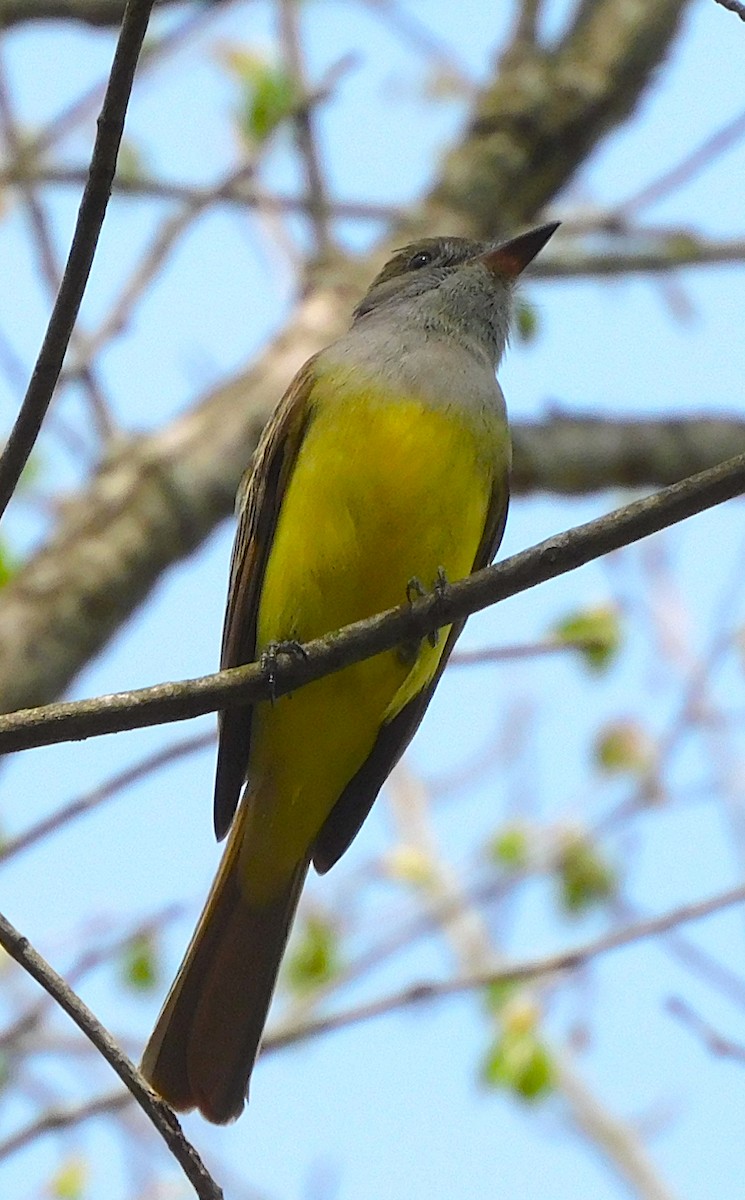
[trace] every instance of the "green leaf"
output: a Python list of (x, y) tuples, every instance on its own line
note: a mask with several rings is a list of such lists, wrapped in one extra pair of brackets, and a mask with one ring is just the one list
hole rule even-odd
[(647, 775), (654, 763), (654, 749), (650, 738), (639, 724), (630, 720), (619, 720), (609, 724), (600, 731), (594, 746), (594, 758), (597, 765), (601, 770), (610, 774), (619, 773), (631, 773), (637, 775)]
[(427, 853), (419, 848), (404, 843), (397, 846), (387, 853), (383, 861), (386, 877), (400, 883), (411, 885), (417, 888), (423, 888), (431, 884), (433, 877), (433, 868), (431, 858)]
[(523, 298), (518, 298), (515, 311), (515, 329), (519, 341), (525, 344), (529, 343), (535, 339), (538, 333), (539, 324), (537, 310)]
[(524, 868), (527, 864), (529, 856), (529, 843), (525, 829), (517, 825), (504, 827), (491, 841), (489, 845), (489, 855), (498, 865), (509, 870), (516, 871)]
[(608, 668), (616, 657), (621, 645), (621, 627), (617, 610), (609, 605), (593, 607), (571, 614), (553, 628), (553, 633), (560, 641), (575, 645), (586, 664), (593, 671), (600, 672)]
[(504, 980), (487, 984), (484, 990), (484, 996), (487, 1008), (491, 1013), (500, 1014), (504, 1008), (523, 985), (517, 980)]
[(500, 1035), (489, 1050), (482, 1066), (482, 1079), (490, 1087), (510, 1090), (527, 1103), (534, 1103), (543, 1099), (552, 1092), (555, 1086), (555, 1068), (549, 1051), (535, 1033), (516, 1033), (508, 1032)]
[(299, 938), (295, 939), (285, 962), (283, 973), (284, 981), (291, 991), (302, 994), (311, 991), (334, 978), (339, 971), (338, 934), (334, 925), (326, 918), (314, 912), (306, 918)]
[(71, 1158), (60, 1166), (50, 1181), (49, 1192), (56, 1200), (81, 1200), (84, 1194), (88, 1175), (88, 1166), (82, 1158)]
[(238, 47), (227, 49), (225, 57), (229, 66), (238, 79), (241, 89), (241, 98), (237, 116), (239, 130), (246, 141), (252, 145), (260, 145), (266, 141), (279, 125), (296, 111), (301, 99), (300, 93), (295, 81), (283, 66), (275, 64), (255, 53)]
[(17, 572), (19, 568), (19, 564), (14, 554), (12, 553), (4, 542), (0, 541), (0, 588), (4, 587), (14, 576)]
[(606, 901), (614, 895), (617, 885), (617, 876), (613, 868), (589, 839), (584, 834), (578, 834), (565, 842), (558, 859), (558, 873), (561, 903), (568, 913), (579, 914)]
[(116, 179), (121, 181), (136, 182), (143, 178), (145, 162), (140, 148), (132, 140), (122, 139), (117, 158)]
[(158, 974), (154, 938), (149, 934), (142, 934), (133, 938), (124, 949), (120, 966), (120, 971), (123, 984), (130, 989), (138, 992), (151, 990), (158, 983)]

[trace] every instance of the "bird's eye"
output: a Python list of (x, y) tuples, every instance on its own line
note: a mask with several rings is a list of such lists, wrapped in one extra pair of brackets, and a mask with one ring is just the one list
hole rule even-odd
[(409, 261), (408, 265), (409, 269), (414, 270), (419, 269), (428, 265), (432, 262), (432, 255), (431, 251), (425, 250), (416, 252)]

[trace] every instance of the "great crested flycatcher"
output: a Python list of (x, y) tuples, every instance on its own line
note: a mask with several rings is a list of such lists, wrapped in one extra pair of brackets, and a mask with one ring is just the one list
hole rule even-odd
[[(290, 385), (263, 434), (251, 473), (241, 490), (222, 648), (222, 668), (250, 663), (279, 643), (301, 643), (400, 604), (413, 584), (431, 589), (441, 577), (455, 581), (490, 562), (501, 540), (507, 512), (511, 451), (503, 396), (495, 375), (508, 338), (514, 281), (558, 227), (550, 223), (495, 247), (456, 238), (424, 239), (395, 253), (356, 308), (349, 331), (306, 363)], [(290, 928), (310, 862), (323, 874), (353, 841), (383, 784), (418, 727), (462, 627), (459, 622), (432, 639), (379, 654), (275, 700), (222, 712), (215, 793), (215, 826), (218, 837), (230, 834), (221, 864), (188, 950), (144, 1053), (142, 1071), (155, 1090), (177, 1110), (197, 1108), (212, 1122), (224, 1123), (240, 1115)]]

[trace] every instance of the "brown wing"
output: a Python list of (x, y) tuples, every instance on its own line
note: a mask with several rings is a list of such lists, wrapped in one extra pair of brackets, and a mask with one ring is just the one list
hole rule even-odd
[[(347, 786), (326, 820), (313, 846), (313, 863), (319, 874), (328, 871), (347, 849), (361, 828), (381, 788), (416, 732), (444, 670), (455, 643), (463, 628), (465, 620), (452, 625), (435, 674), (430, 684), (417, 695), (389, 722), (382, 727), (370, 755)], [(471, 570), (477, 570), (489, 564), (497, 552), (505, 527), (509, 498), (509, 466), (495, 479), (483, 535)]]
[[(256, 649), (256, 625), (263, 578), (283, 497), (311, 414), (310, 394), (315, 378), (315, 355), (304, 366), (291, 383), (266, 427), (256, 451), (254, 462), (239, 488), (239, 522), (231, 560), (229, 589), (222, 639), (221, 670), (254, 661)], [(251, 707), (235, 706), (219, 713), (219, 734), (214, 803), (214, 825), (218, 841), (228, 832), (246, 777), (250, 748)]]

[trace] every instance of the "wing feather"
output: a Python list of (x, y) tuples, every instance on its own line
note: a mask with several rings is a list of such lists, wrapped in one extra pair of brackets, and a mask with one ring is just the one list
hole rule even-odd
[[(423, 717), (465, 622), (461, 621), (452, 625), (433, 679), (388, 722), (382, 726), (370, 755), (347, 786), (327, 818), (314, 844), (312, 857), (315, 868), (320, 874), (328, 871), (345, 852), (361, 828), (381, 788), (413, 737)], [(496, 554), (504, 532), (509, 500), (509, 462), (505, 462), (504, 471), (495, 475), (483, 534), (472, 567), (474, 571), (489, 564)]]
[[(231, 560), (229, 590), (222, 637), (221, 669), (243, 665), (255, 660), (258, 611), (264, 575), (283, 498), (312, 413), (311, 397), (317, 356), (313, 356), (294, 378), (264, 430), (252, 465), (239, 488), (238, 499), (239, 521)], [(214, 802), (214, 825), (218, 841), (228, 832), (246, 777), (250, 752), (251, 706), (235, 706), (219, 713), (219, 733)]]

